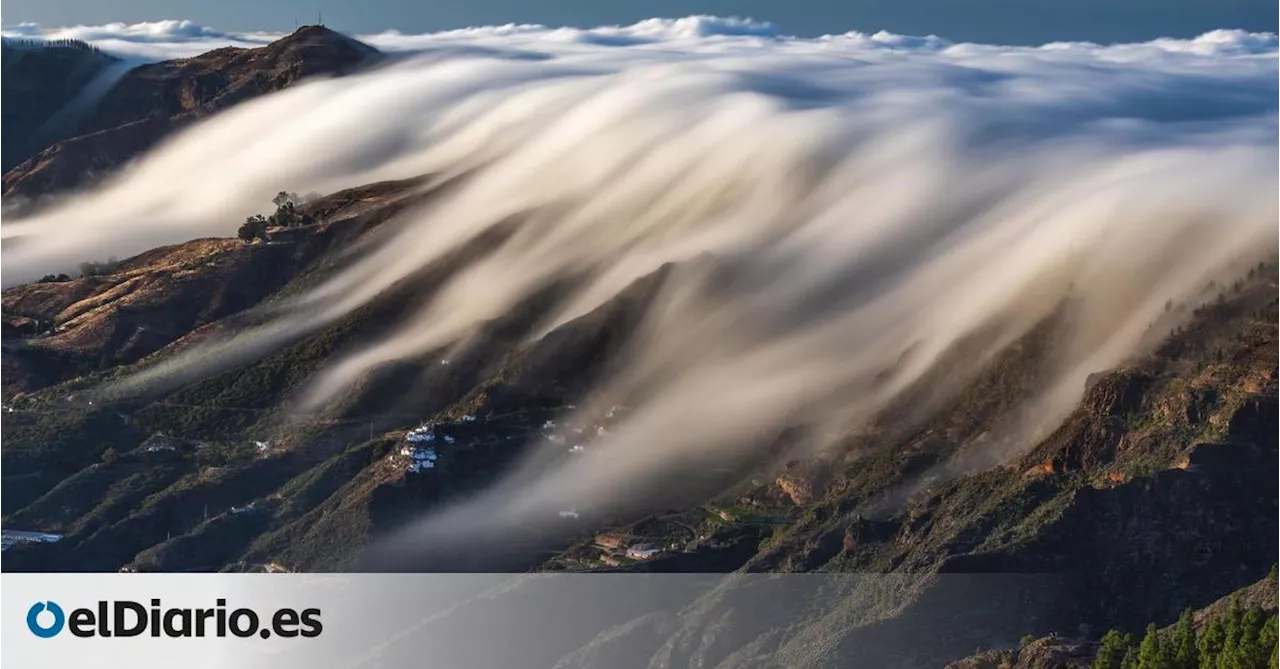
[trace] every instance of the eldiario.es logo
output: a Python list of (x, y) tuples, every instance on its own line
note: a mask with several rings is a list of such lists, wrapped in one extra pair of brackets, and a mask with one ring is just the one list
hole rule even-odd
[(227, 611), (225, 599), (217, 599), (214, 608), (163, 608), (159, 599), (151, 599), (149, 608), (138, 602), (125, 600), (98, 601), (95, 608), (75, 608), (68, 615), (55, 601), (37, 602), (28, 609), (26, 623), (31, 632), (39, 638), (53, 638), (65, 628), (73, 635), (79, 637), (136, 637), (148, 633), (153, 637), (190, 638), (234, 636), (244, 638), (255, 636), (265, 639), (272, 636), (313, 638), (320, 635), (323, 629), (320, 619), (321, 611), (316, 608), (296, 609), (282, 608), (275, 611), (264, 626), (256, 611), (244, 607)]

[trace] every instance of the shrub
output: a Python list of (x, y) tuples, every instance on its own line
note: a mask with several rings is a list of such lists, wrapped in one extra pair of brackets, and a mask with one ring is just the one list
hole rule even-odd
[(255, 239), (260, 239), (267, 242), (269, 238), (267, 232), (268, 220), (260, 215), (255, 215), (247, 218), (245, 222), (238, 230), (237, 235), (240, 239), (246, 243), (250, 243)]
[(271, 201), (277, 206), (276, 212), (268, 219), (271, 224), (286, 227), (291, 227), (301, 225), (307, 225), (313, 222), (313, 218), (308, 214), (302, 213), (299, 208), (304, 204), (304, 200), (296, 194), (285, 191), (280, 191)]

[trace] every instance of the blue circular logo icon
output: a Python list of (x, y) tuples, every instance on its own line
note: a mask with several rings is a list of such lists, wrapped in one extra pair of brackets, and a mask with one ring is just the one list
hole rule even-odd
[[(37, 602), (30, 607), (27, 616), (27, 624), (32, 633), (41, 638), (50, 638), (58, 634), (63, 628), (65, 621), (65, 614), (59, 605), (53, 602), (48, 602)], [(40, 617), (46, 610), (52, 615), (53, 621), (47, 626), (41, 624)]]

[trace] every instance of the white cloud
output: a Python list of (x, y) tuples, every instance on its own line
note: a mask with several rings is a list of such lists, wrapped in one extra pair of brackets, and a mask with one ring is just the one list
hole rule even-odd
[[(626, 26), (604, 26), (590, 29), (549, 27), (536, 24), (513, 24), (465, 28), (434, 33), (406, 34), (393, 30), (354, 37), (385, 50), (398, 51), (445, 47), (460, 44), (498, 48), (561, 51), (567, 43), (595, 47), (678, 46), (686, 49), (716, 51), (766, 43), (770, 49), (805, 50), (818, 48), (938, 51), (954, 47), (961, 52), (986, 51), (1081, 51), (1112, 57), (1123, 54), (1186, 53), (1207, 56), (1216, 55), (1275, 54), (1278, 39), (1274, 33), (1252, 33), (1240, 30), (1215, 30), (1192, 39), (1158, 39), (1147, 43), (1104, 46), (1085, 42), (1047, 44), (1041, 47), (1011, 47), (955, 43), (936, 36), (908, 36), (881, 31), (873, 33), (851, 32), (805, 39), (780, 34), (772, 24), (748, 19), (699, 15), (680, 18), (651, 18)], [(55, 39), (80, 39), (122, 56), (147, 59), (186, 57), (224, 46), (254, 47), (286, 36), (285, 32), (226, 32), (185, 20), (166, 20), (150, 22), (47, 28), (29, 22), (0, 28), (4, 36)]]
[[(424, 50), (426, 55), (358, 76), (316, 81), (239, 106), (171, 139), (114, 181), (27, 221), (5, 221), (4, 284), (71, 267), (81, 260), (209, 235), (229, 235), (279, 189), (326, 192), (375, 181), (428, 174), (468, 176), (428, 208), (407, 213), (368, 256), (243, 337), (160, 365), (145, 381), (197, 374), (252, 356), (347, 313), (477, 236), (515, 219), (518, 230), (429, 297), (416, 320), (329, 368), (310, 390), (322, 399), (380, 364), (465, 342), (475, 329), (557, 278), (586, 276), (561, 318), (584, 312), (664, 263), (680, 263), (621, 372), (600, 391), (636, 409), (582, 456), (545, 471), (538, 466), (418, 531), (490, 530), (552, 517), (556, 508), (614, 505), (640, 491), (657, 491), (672, 469), (744, 456), (790, 423), (812, 426), (815, 434), (840, 434), (892, 399), (962, 338), (983, 332), (980, 346), (958, 379), (1067, 298), (1075, 315), (1047, 393), (1029, 408), (1049, 424), (1079, 397), (1085, 374), (1116, 365), (1166, 328), (1165, 301), (1198, 298), (1204, 282), (1277, 247), (1277, 58), (1275, 36), (1221, 30), (1198, 38), (1127, 45), (1054, 44), (1036, 48), (951, 43), (939, 38), (853, 33), (810, 40), (776, 36), (762, 24), (695, 18), (585, 31), (527, 26), (488, 27), (416, 37), (389, 33), (361, 38), (384, 48)], [(231, 39), (164, 23), (176, 37), (166, 48)], [(121, 27), (110, 39), (155, 45)]]

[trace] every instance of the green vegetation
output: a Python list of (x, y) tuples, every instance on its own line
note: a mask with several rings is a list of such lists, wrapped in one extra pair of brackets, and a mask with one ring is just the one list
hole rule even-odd
[(265, 242), (269, 240), (267, 229), (268, 226), (267, 219), (260, 215), (255, 215), (247, 218), (245, 222), (238, 230), (237, 234), (238, 238), (247, 243), (249, 243), (256, 239), (260, 239)]
[(1111, 630), (1102, 639), (1092, 667), (1099, 669), (1275, 669), (1277, 665), (1277, 615), (1260, 609), (1243, 610), (1234, 599), (1229, 610), (1212, 618), (1198, 635), (1191, 611), (1185, 611), (1173, 629), (1163, 632), (1150, 623), (1140, 643), (1133, 635)]
[(276, 205), (277, 209), (267, 220), (270, 225), (289, 227), (312, 224), (314, 220), (310, 214), (303, 213), (300, 208), (304, 203), (304, 199), (293, 193), (281, 191), (273, 198), (272, 203)]
[(68, 48), (95, 53), (103, 53), (96, 47), (81, 40), (68, 38), (58, 39), (40, 39), (3, 37), (3, 46), (7, 48), (22, 49)]
[(103, 262), (86, 261), (79, 264), (79, 269), (82, 277), (89, 277), (105, 275), (115, 272), (118, 267), (119, 263), (118, 259), (112, 255), (107, 261)]
[(296, 194), (281, 190), (271, 201), (276, 207), (276, 211), (269, 216), (255, 215), (246, 218), (245, 222), (239, 229), (237, 235), (242, 241), (249, 243), (259, 238), (264, 242), (269, 240), (267, 229), (273, 227), (293, 227), (314, 224), (314, 218), (309, 214), (302, 211), (301, 208), (305, 200)]

